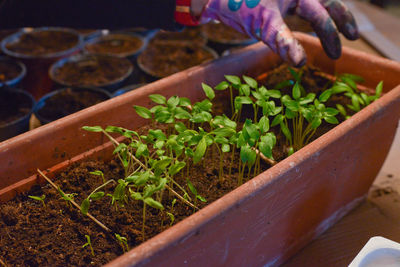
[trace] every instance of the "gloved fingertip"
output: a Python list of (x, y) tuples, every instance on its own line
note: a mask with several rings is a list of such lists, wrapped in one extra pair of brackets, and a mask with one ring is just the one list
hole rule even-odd
[(314, 28), (317, 35), (321, 41), (323, 47), (327, 55), (332, 59), (338, 59), (341, 55), (341, 43), (338, 32), (332, 21), (331, 19), (327, 20), (325, 24), (320, 25)]
[(307, 60), (307, 57), (303, 47), (297, 42), (289, 49), (288, 58), (288, 59), (293, 66), (295, 67), (299, 67), (304, 66)]
[(355, 23), (349, 22), (344, 25), (344, 29), (342, 33), (344, 34), (347, 39), (351, 40), (355, 40), (359, 38), (359, 34), (357, 25)]

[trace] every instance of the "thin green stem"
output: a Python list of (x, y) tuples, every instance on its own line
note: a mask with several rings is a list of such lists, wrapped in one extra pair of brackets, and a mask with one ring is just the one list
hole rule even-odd
[(144, 242), (145, 238), (145, 230), (146, 214), (146, 204), (147, 203), (143, 202), (143, 212), (142, 227), (142, 239)]
[(221, 185), (223, 182), (223, 159), (224, 153), (223, 153), (218, 145), (219, 144), (215, 144), (218, 150), (219, 154), (219, 181)]
[[(167, 185), (164, 186), (175, 195), (175, 196), (186, 204), (197, 209), (199, 208), (197, 207), (185, 199), (171, 188)], [(133, 160), (136, 162), (146, 170), (149, 170), (152, 175), (154, 175), (154, 173), (146, 166), (140, 161), (131, 153), (128, 154), (133, 158)], [(103, 130), (103, 132), (114, 144), (118, 146), (119, 144), (119, 142), (113, 138), (113, 137)]]

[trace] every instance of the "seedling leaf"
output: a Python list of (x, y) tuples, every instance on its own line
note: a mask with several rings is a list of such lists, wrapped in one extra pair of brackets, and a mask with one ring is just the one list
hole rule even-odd
[(202, 86), (203, 90), (205, 93), (207, 97), (207, 98), (211, 99), (211, 100), (215, 98), (215, 94), (213, 89), (211, 87), (204, 83), (202, 83)]

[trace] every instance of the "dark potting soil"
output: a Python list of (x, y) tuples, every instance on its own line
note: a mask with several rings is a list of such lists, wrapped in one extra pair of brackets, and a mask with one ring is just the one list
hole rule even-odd
[(0, 126), (3, 126), (24, 116), (30, 112), (32, 108), (32, 103), (30, 99), (26, 95), (18, 94), (14, 92), (0, 89)]
[(88, 43), (85, 47), (86, 50), (92, 53), (111, 54), (116, 55), (120, 55), (122, 56), (132, 54), (139, 50), (143, 45), (143, 41), (139, 38), (134, 36), (117, 34), (113, 34), (111, 35), (105, 36), (97, 40), (92, 43)]
[(63, 117), (74, 113), (78, 111), (104, 101), (109, 98), (103, 94), (99, 92), (88, 90), (73, 90), (69, 88), (66, 90), (64, 90), (59, 93), (54, 95), (46, 100), (45, 104), (42, 108), (38, 110), (38, 115), (50, 121), (56, 120)]
[(205, 45), (207, 41), (205, 37), (197, 26), (192, 28), (186, 28), (183, 30), (179, 32), (160, 31), (151, 39), (150, 43), (153, 44), (163, 44), (167, 43), (174, 44), (191, 43), (200, 46)]
[(21, 72), (21, 68), (17, 63), (13, 62), (10, 60), (1, 60), (0, 58), (0, 83), (4, 82), (9, 81), (17, 77)]
[(308, 33), (314, 31), (310, 24), (310, 23), (296, 15), (289, 15), (284, 18), (284, 22), (285, 22), (291, 31), (296, 31)]
[(68, 61), (60, 67), (55, 69), (53, 74), (55, 79), (56, 80), (63, 84), (74, 87), (101, 87), (123, 79), (133, 67), (129, 60), (113, 56), (92, 55), (88, 55), (75, 61)]
[(202, 30), (205, 36), (210, 40), (219, 43), (229, 44), (232, 43), (239, 43), (244, 41), (251, 40), (248, 35), (239, 32), (233, 28), (225, 25), (226, 24), (220, 23), (208, 23), (202, 26)]
[(70, 32), (50, 30), (48, 31), (41, 31), (26, 33), (23, 34), (14, 42), (7, 44), (6, 47), (9, 50), (19, 54), (35, 56), (41, 56), (55, 53), (67, 50), (72, 48), (78, 44), (79, 39), (78, 35), (74, 34)]
[(140, 67), (147, 73), (158, 78), (165, 77), (178, 72), (205, 62), (214, 59), (215, 57), (211, 52), (202, 46), (190, 44), (169, 44), (165, 43), (161, 44), (157, 43), (153, 43), (148, 45), (146, 49), (139, 55), (138, 62)]
[[(124, 253), (113, 235), (103, 230), (76, 209), (71, 207), (60, 197), (59, 193), (48, 185), (42, 187), (36, 185), (27, 193), (18, 195), (15, 199), (0, 205), (0, 259), (6, 264), (14, 266), (62, 266), (71, 265), (75, 266), (102, 265)], [(195, 203), (201, 208), (209, 204), (234, 189), (238, 186), (238, 161), (234, 162), (231, 176), (229, 172), (231, 152), (223, 158), (224, 179), (221, 183), (218, 178), (218, 156), (217, 151), (210, 150), (205, 157), (204, 164), (190, 165), (190, 180), (201, 196), (207, 199), (207, 204), (200, 201)], [(90, 171), (101, 170), (107, 179), (117, 180), (124, 177), (124, 170), (115, 159), (107, 162), (87, 160), (83, 162), (75, 164), (52, 179), (65, 193), (76, 193), (75, 199), (77, 203), (81, 203), (95, 188), (102, 184), (101, 177), (89, 174)], [(114, 232), (126, 237), (130, 248), (134, 247), (143, 242), (142, 233), (142, 203), (129, 201), (124, 207), (110, 205), (111, 198), (107, 197), (91, 202), (89, 212)], [(147, 206), (145, 233), (145, 241), (169, 227), (171, 220), (166, 214)], [(174, 197), (165, 192), (163, 196), (163, 203), (165, 210), (174, 214), (175, 218), (174, 224), (193, 214), (194, 210), (177, 199), (175, 206), (170, 206)], [(305, 86), (312, 91), (325, 87), (325, 83), (330, 81), (318, 76), (317, 71), (310, 69), (304, 72), (303, 80), (309, 80)], [(281, 82), (292, 77), (285, 74), (277, 74), (276, 70), (271, 72), (264, 78), (263, 82), (270, 90)], [(278, 162), (286, 157), (285, 146), (282, 135), (275, 128), (278, 144), (273, 151), (274, 157)], [(223, 112), (229, 114), (225, 109), (230, 106), (225, 96), (214, 112), (218, 114)], [(95, 255), (91, 256), (89, 247), (82, 247), (86, 242), (85, 234), (90, 236)], [(181, 186), (186, 184), (186, 175), (177, 175), (176, 180)], [(317, 137), (335, 126), (323, 124)], [(42, 203), (27, 196), (44, 196), (45, 207)], [(104, 191), (111, 194), (113, 186), (109, 185)], [(141, 134), (147, 132), (149, 125), (139, 130)], [(262, 170), (268, 169), (270, 165), (262, 164)], [(277, 69), (285, 72), (285, 66)], [(157, 128), (166, 129), (157, 124)], [(245, 175), (245, 183), (249, 178)], [(235, 159), (239, 158), (236, 152)], [(253, 114), (248, 114), (251, 119)]]

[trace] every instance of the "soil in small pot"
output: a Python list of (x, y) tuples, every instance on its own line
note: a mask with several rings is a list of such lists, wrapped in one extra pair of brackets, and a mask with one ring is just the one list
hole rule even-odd
[(64, 31), (48, 30), (41, 31), (35, 31), (22, 34), (16, 41), (7, 44), (6, 47), (9, 50), (15, 53), (32, 56), (41, 56), (55, 53), (63, 51), (70, 49), (74, 47), (78, 44), (79, 40), (78, 35), (71, 32)]
[(120, 56), (124, 56), (133, 54), (139, 50), (143, 45), (143, 41), (139, 38), (135, 36), (125, 34), (110, 34), (112, 35), (107, 35), (86, 44), (85, 47), (86, 50), (91, 53), (106, 54), (110, 54)]
[(203, 46), (200, 46), (192, 44), (183, 44), (179, 45), (175, 44), (168, 44), (150, 43), (147, 47), (139, 56), (138, 63), (142, 70), (151, 75), (158, 78), (162, 78), (186, 69), (200, 64), (213, 59), (216, 57), (211, 51)]
[(196, 45), (201, 46), (206, 44), (207, 40), (198, 27), (192, 27), (190, 28), (186, 28), (183, 30), (179, 32), (160, 31), (152, 38), (150, 42), (154, 44), (155, 43), (161, 44), (168, 43), (179, 44), (177, 45), (184, 43), (192, 43)]
[(15, 62), (11, 60), (2, 60), (0, 57), (0, 84), (11, 80), (17, 78), (21, 73), (21, 67)]
[[(30, 192), (17, 196), (15, 200), (0, 204), (0, 247), (7, 249), (0, 250), (0, 259), (8, 265), (20, 265), (61, 266), (66, 265), (83, 266), (92, 265), (96, 266), (104, 264), (122, 254), (122, 248), (113, 235), (103, 230), (76, 209), (69, 206), (60, 196), (56, 190), (47, 185), (42, 187), (36, 185)], [(194, 213), (193, 209), (179, 200), (172, 204), (175, 196), (166, 191), (163, 195), (162, 201), (165, 211), (161, 213), (156, 209), (147, 206), (146, 212), (145, 239), (142, 238), (142, 201), (128, 201), (122, 206), (110, 204), (111, 198), (107, 196), (91, 202), (89, 212), (114, 232), (126, 238), (130, 249), (134, 247)], [(200, 209), (234, 189), (238, 186), (238, 179), (239, 161), (234, 161), (229, 176), (232, 153), (227, 153), (222, 162), (224, 176), (221, 182), (218, 176), (219, 168), (219, 156), (218, 151), (215, 147), (208, 151), (203, 161), (198, 164), (189, 163), (190, 177), (191, 182), (199, 194), (206, 199), (206, 203), (197, 200), (196, 204)], [(96, 161), (85, 161), (74, 165), (52, 179), (65, 193), (76, 193), (74, 199), (80, 204), (93, 190), (103, 183), (101, 177), (89, 173), (100, 169), (107, 179), (117, 180), (126, 177), (118, 159), (114, 159), (108, 162)], [(309, 80), (306, 85), (308, 90), (315, 91), (325, 87), (330, 81), (318, 74), (318, 70), (310, 68), (304, 71), (303, 80)], [(286, 75), (287, 66), (272, 71), (262, 77), (262, 83), (271, 89), (293, 77)], [(274, 148), (273, 153), (275, 160), (280, 161), (286, 157), (284, 135), (275, 129), (278, 145)], [(219, 100), (213, 111), (216, 115), (224, 113), (229, 116), (229, 97), (223, 96), (218, 96)], [(91, 256), (89, 247), (82, 247), (86, 242), (85, 234), (90, 236), (95, 256)], [(178, 184), (186, 185), (187, 175), (177, 175), (174, 179)], [(324, 124), (315, 136), (319, 136), (335, 126)], [(114, 185), (110, 183), (103, 189), (105, 194), (113, 194)], [(166, 131), (168, 127), (157, 123), (150, 128)], [(45, 207), (40, 201), (29, 198), (28, 196), (44, 196)], [(146, 134), (151, 126), (145, 126), (138, 130), (139, 135)], [(244, 183), (253, 177), (253, 172), (244, 176)], [(262, 162), (261, 171), (267, 170), (270, 166)], [(168, 216), (167, 211), (174, 214), (174, 221)], [(233, 158), (238, 159), (239, 154), (236, 150)], [(192, 193), (187, 189), (191, 198), (195, 199)], [(254, 114), (246, 114), (250, 119)], [(284, 88), (282, 93), (290, 89)]]
[(81, 90), (75, 90), (68, 88), (69, 89), (63, 90), (47, 99), (46, 98), (45, 104), (42, 108), (37, 111), (38, 115), (48, 121), (53, 121), (81, 110), (106, 100), (110, 98), (103, 94), (103, 93), (91, 90), (79, 89)]
[(239, 44), (247, 41), (251, 41), (251, 38), (247, 35), (242, 33), (231, 27), (224, 25), (226, 24), (220, 23), (208, 23), (202, 26), (202, 31), (206, 37), (210, 40), (214, 42), (229, 44)]
[(10, 90), (2, 90), (0, 87), (0, 126), (3, 126), (20, 118), (30, 113), (32, 106), (32, 101), (26, 95), (18, 94)]
[(126, 59), (113, 56), (99, 55), (88, 55), (80, 57), (72, 58), (68, 60), (63, 64), (55, 68), (52, 74), (52, 78), (56, 81), (67, 86), (78, 87), (100, 87), (109, 85), (122, 80), (130, 74), (133, 68), (132, 64)]
[(313, 28), (311, 27), (310, 23), (296, 15), (289, 15), (284, 18), (284, 21), (287, 25), (291, 31), (297, 31), (307, 33), (314, 32)]

